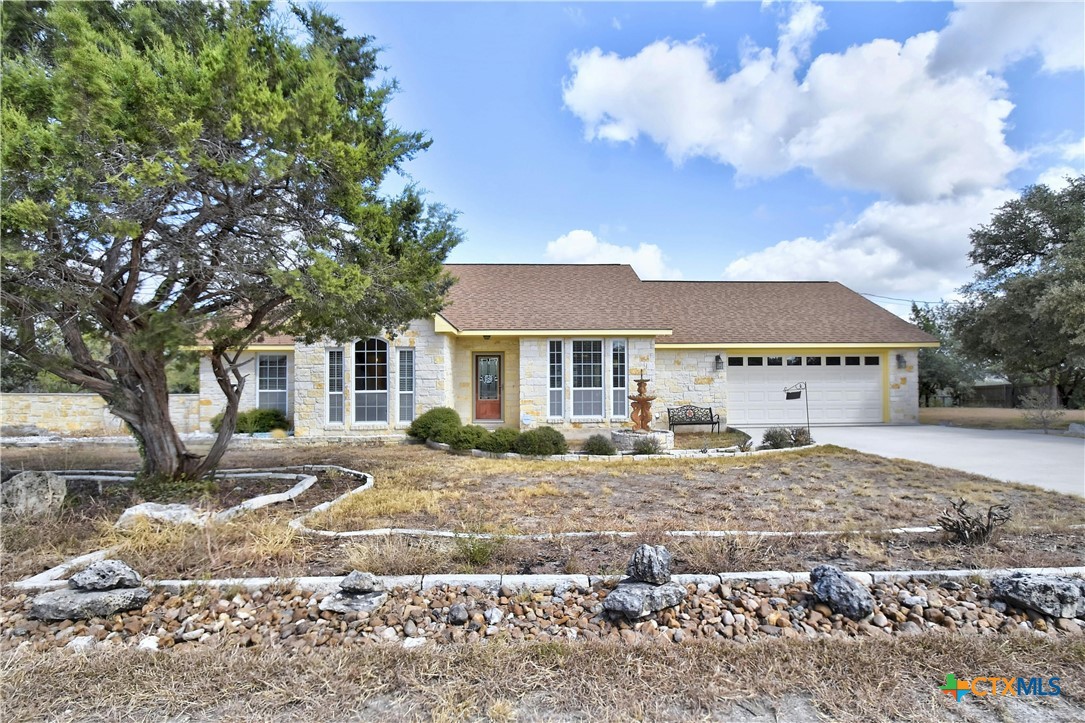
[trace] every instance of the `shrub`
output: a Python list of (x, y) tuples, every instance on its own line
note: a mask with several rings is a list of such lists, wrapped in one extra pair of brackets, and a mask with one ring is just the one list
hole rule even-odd
[(658, 454), (662, 451), (658, 440), (653, 437), (646, 437), (636, 441), (633, 446), (633, 453), (637, 455), (645, 455)]
[(791, 438), (791, 446), (806, 446), (815, 443), (809, 429), (805, 427), (795, 427), (788, 430)]
[(489, 434), (488, 430), (478, 425), (467, 425), (456, 427), (441, 427), (442, 431), (449, 430), (446, 435), (448, 443), (453, 450), (464, 451), (476, 448)]
[(601, 434), (596, 434), (589, 437), (583, 445), (582, 452), (591, 455), (602, 455), (606, 456), (615, 455), (617, 451), (611, 439), (608, 438)]
[(437, 442), (447, 444), (451, 444), (455, 436), (462, 425), (446, 421), (432, 426), (429, 432), (427, 439)]
[(497, 429), (479, 441), (477, 448), (484, 451), (501, 454), (512, 451), (516, 441), (520, 434), (518, 430), (507, 427), (503, 427)]
[(939, 526), (948, 533), (952, 542), (957, 544), (976, 545), (985, 544), (990, 541), (996, 530), (1012, 518), (1009, 505), (993, 505), (988, 508), (986, 517), (966, 511), (967, 504), (963, 498), (956, 503), (951, 502), (951, 508), (944, 510), (938, 520)]
[[(248, 434), (270, 432), (277, 429), (284, 430), (289, 429), (290, 421), (279, 409), (252, 409), (238, 413), (235, 432)], [(221, 413), (214, 416), (210, 421), (212, 428), (215, 432), (220, 431), (225, 414)]]
[(537, 429), (524, 432), (519, 435), (514, 445), (514, 450), (520, 454), (538, 456), (564, 454), (568, 453), (568, 445), (563, 435), (551, 427), (543, 426)]
[(413, 421), (407, 431), (408, 435), (421, 440), (436, 439), (434, 432), (436, 426), (452, 426), (457, 427), (461, 425), (461, 420), (455, 410), (447, 407), (437, 407), (427, 411)]
[(763, 435), (762, 444), (762, 448), (773, 449), (784, 449), (792, 446), (792, 438), (791, 434), (787, 429), (780, 427), (773, 427), (766, 430)]
[(1057, 424), (1066, 412), (1055, 404), (1050, 394), (1043, 393), (1039, 390), (1032, 390), (1021, 398), (1020, 403), (1024, 418), (1030, 425), (1041, 428), (1044, 434), (1048, 434), (1049, 429)]

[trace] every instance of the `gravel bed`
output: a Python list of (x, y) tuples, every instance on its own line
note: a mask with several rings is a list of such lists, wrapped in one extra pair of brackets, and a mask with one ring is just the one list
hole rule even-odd
[[(278, 586), (247, 592), (198, 588), (176, 596), (159, 588), (144, 608), (106, 618), (52, 623), (28, 619), (29, 595), (8, 596), (0, 606), (0, 651), (25, 648), (42, 651), (65, 647), (84, 649), (104, 645), (138, 645), (152, 649), (221, 644), (305, 653), (324, 647), (393, 643), (407, 646), (511, 640), (616, 640), (631, 644), (654, 641), (676, 643), (701, 638), (747, 643), (770, 638), (836, 638), (924, 634), (1081, 636), (1085, 620), (1049, 617), (992, 600), (987, 582), (929, 584), (914, 578), (903, 584), (879, 583), (870, 588), (877, 604), (871, 618), (858, 622), (834, 613), (811, 597), (809, 584), (773, 585), (767, 582), (687, 586), (690, 595), (683, 603), (636, 621), (611, 618), (601, 607), (610, 588), (604, 585), (534, 593), (505, 587), (490, 593), (476, 587), (440, 587), (422, 592), (396, 588), (385, 604), (372, 613), (335, 613), (317, 608), (325, 594)], [(451, 623), (450, 610), (459, 603), (468, 609), (465, 622)]]

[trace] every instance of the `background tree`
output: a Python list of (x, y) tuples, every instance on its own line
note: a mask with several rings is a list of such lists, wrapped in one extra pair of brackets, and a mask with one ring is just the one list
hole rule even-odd
[(924, 331), (939, 339), (939, 348), (923, 348), (919, 350), (919, 395), (924, 406), (930, 406), (931, 397), (946, 389), (952, 395), (954, 403), (958, 404), (973, 393), (975, 382), (983, 376), (983, 369), (963, 355), (952, 332), (949, 306), (945, 304), (934, 306), (920, 306), (912, 302), (910, 320)]
[[(377, 56), (369, 37), (348, 37), (336, 19), (316, 9), (278, 14), (269, 2), (2, 3), (2, 102), (2, 348), (31, 366), (102, 396), (139, 442), (145, 475), (201, 477), (219, 463), (233, 431), (247, 371), (239, 365), (242, 349), (263, 335), (288, 333), (310, 342), (324, 335), (343, 341), (397, 328), (438, 311), (449, 282), (440, 265), (459, 237), (450, 213), (424, 202), (413, 186), (391, 199), (379, 193), (383, 180), (430, 143), (422, 134), (400, 131), (384, 115), (393, 84), (376, 84)], [(221, 431), (207, 456), (190, 454), (169, 421), (166, 362), (199, 338), (210, 347), (207, 358), (227, 402)]]
[(1005, 203), (988, 224), (970, 232), (973, 248), (969, 258), (979, 267), (974, 281), (962, 289), (966, 299), (955, 309), (952, 328), (964, 352), (975, 361), (992, 365), (1015, 384), (1030, 383), (1050, 384), (1057, 390), (1062, 404), (1079, 399), (1085, 388), (1085, 176), (1067, 179), (1067, 185), (1059, 191), (1040, 185), (1025, 188), (1020, 198)]

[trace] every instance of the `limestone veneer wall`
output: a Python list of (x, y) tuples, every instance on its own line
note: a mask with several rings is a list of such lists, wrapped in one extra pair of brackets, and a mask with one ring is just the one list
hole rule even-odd
[[(524, 429), (546, 425), (568, 432), (583, 429), (631, 428), (628, 405), (622, 413), (615, 413), (613, 407), (613, 387), (611, 338), (604, 338), (604, 393), (605, 413), (602, 417), (586, 419), (574, 419), (572, 415), (572, 342), (576, 337), (525, 337), (520, 339), (520, 408), (522, 419), (519, 426)], [(654, 378), (656, 366), (655, 341), (651, 338), (634, 338), (614, 337), (626, 340), (627, 358), (627, 391), (631, 394), (635, 392), (636, 386), (633, 380), (643, 375), (650, 379)], [(560, 338), (563, 342), (564, 399), (562, 416), (549, 416), (549, 342)], [(649, 385), (649, 392), (654, 393), (655, 384), (654, 379)]]
[[(452, 352), (449, 337), (435, 333), (432, 320), (420, 320), (411, 323), (407, 330), (393, 339), (388, 335), (381, 336), (389, 343), (389, 381), (388, 422), (353, 422), (354, 358), (354, 343), (339, 345), (330, 341), (309, 345), (296, 344), (294, 355), (294, 423), (296, 436), (337, 436), (345, 434), (382, 434), (405, 431), (411, 422), (400, 421), (399, 396), (399, 349), (412, 347), (415, 351), (414, 417), (433, 407), (453, 405), (451, 378)], [(331, 423), (327, 421), (326, 351), (334, 348), (344, 349), (344, 423)]]
[(499, 353), (503, 357), (501, 373), (505, 376), (501, 384), (503, 397), (502, 402), (502, 421), (478, 422), (487, 426), (519, 426), (521, 414), (521, 389), (520, 340), (516, 337), (493, 337), (488, 340), (481, 337), (458, 337), (451, 341), (452, 351), (452, 365), (450, 371), (454, 396), (454, 407), (465, 424), (474, 423), (475, 354)]
[[(893, 349), (887, 355), (887, 362), (889, 389), (889, 424), (917, 424), (919, 420), (918, 359), (918, 351), (914, 349)], [(897, 358), (898, 354), (904, 356), (904, 368), (899, 368)]]
[[(45, 432), (91, 436), (128, 434), (127, 430), (122, 421), (110, 412), (104, 400), (96, 394), (86, 393), (7, 393), (0, 396), (0, 424), (6, 427), (36, 428)], [(191, 433), (199, 430), (199, 394), (175, 394), (170, 396), (170, 416), (177, 433)]]
[[(258, 407), (257, 380), (257, 358), (260, 354), (287, 355), (287, 417), (290, 418), (294, 412), (295, 363), (294, 351), (285, 350), (264, 350), (256, 349), (242, 355), (240, 359), (242, 373), (246, 378), (239, 405), (239, 411), (243, 412)], [(209, 359), (205, 356), (200, 359), (200, 371), (199, 431), (212, 432), (211, 418), (224, 411), (226, 404), (225, 396), (221, 391), (215, 378)]]
[[(726, 357), (721, 352), (712, 350), (692, 350), (656, 349), (656, 371), (654, 411), (661, 413), (660, 424), (665, 429), (668, 423), (666, 409), (688, 404), (710, 408), (721, 417), (721, 427), (725, 424), (727, 399), (727, 378), (726, 369), (716, 370), (716, 354)], [(680, 433), (707, 431), (710, 426), (677, 426), (675, 431)]]

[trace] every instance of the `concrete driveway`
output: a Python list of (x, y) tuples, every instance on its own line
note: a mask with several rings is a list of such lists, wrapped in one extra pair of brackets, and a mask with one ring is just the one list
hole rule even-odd
[[(833, 444), (890, 458), (901, 458), (986, 476), (1004, 481), (1025, 483), (1068, 494), (1085, 496), (1085, 439), (1026, 431), (969, 429), (929, 425), (911, 426), (813, 427), (812, 432), (816, 442)], [(754, 435), (756, 441), (761, 436), (759, 432)]]

